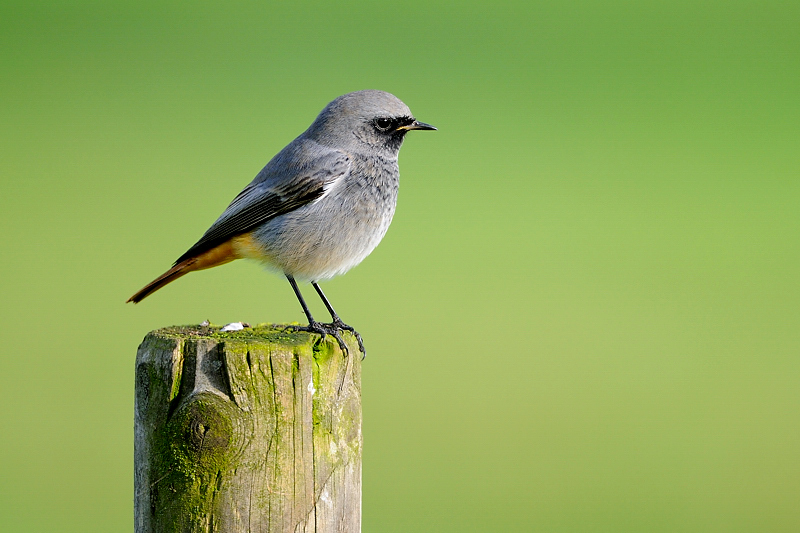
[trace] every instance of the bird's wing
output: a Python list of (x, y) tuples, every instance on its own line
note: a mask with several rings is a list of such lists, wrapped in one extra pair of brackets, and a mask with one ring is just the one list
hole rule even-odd
[(321, 197), (335, 183), (350, 173), (351, 161), (347, 154), (336, 151), (330, 151), (318, 157), (308, 158), (304, 161), (294, 161), (292, 165), (284, 165), (292, 170), (278, 173), (270, 163), (231, 203), (219, 218), (191, 248), (176, 260), (175, 264), (209, 250), (278, 216), (299, 208)]

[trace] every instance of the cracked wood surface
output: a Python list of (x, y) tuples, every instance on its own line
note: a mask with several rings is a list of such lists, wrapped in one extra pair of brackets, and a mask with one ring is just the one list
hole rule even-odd
[(188, 326), (162, 329), (149, 333), (139, 347), (136, 360), (135, 443), (135, 527), (136, 533), (197, 532), (360, 532), (361, 508), (361, 395), (359, 351), (354, 338), (345, 335), (352, 356), (343, 355), (334, 339), (301, 332), (288, 332), (279, 326), (263, 326), (222, 334), (214, 327)]

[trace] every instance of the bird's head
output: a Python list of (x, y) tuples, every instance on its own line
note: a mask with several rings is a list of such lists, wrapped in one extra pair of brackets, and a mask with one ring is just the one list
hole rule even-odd
[(387, 92), (375, 90), (364, 90), (346, 94), (335, 99), (325, 107), (305, 134), (326, 146), (358, 152), (376, 150), (383, 155), (396, 157), (406, 133), (412, 130), (436, 130), (433, 126), (416, 120), (407, 106), (395, 96)]

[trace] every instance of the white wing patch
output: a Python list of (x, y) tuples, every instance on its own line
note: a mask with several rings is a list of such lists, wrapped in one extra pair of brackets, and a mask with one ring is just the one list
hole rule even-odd
[(320, 196), (311, 203), (314, 204), (318, 202), (330, 194), (334, 190), (338, 187), (341, 182), (343, 182), (345, 177), (349, 175), (349, 168), (348, 171), (342, 174), (336, 175), (330, 179), (325, 181), (322, 186), (323, 192)]

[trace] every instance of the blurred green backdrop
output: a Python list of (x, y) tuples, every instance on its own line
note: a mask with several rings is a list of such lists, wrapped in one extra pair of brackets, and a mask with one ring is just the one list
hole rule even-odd
[(439, 132), (410, 135), (401, 154), (402, 185), (397, 215), (385, 241), (359, 268), (324, 286), (341, 315), (364, 334), (370, 354), (364, 365), (364, 532), (542, 531), (547, 532), (799, 531), (800, 527), (800, 97), (800, 5), (796, 2), (396, 2), (390, 3), (6, 2), (0, 8), (1, 323), (5, 326), (0, 369), (0, 530), (7, 532), (100, 532), (132, 530), (133, 363), (137, 345), (149, 330), (172, 324), (303, 320), (288, 283), (245, 261), (190, 275), (137, 306), (122, 303), (190, 246), (269, 158), (304, 129), (328, 101), (348, 91), (375, 87), (395, 93)]

